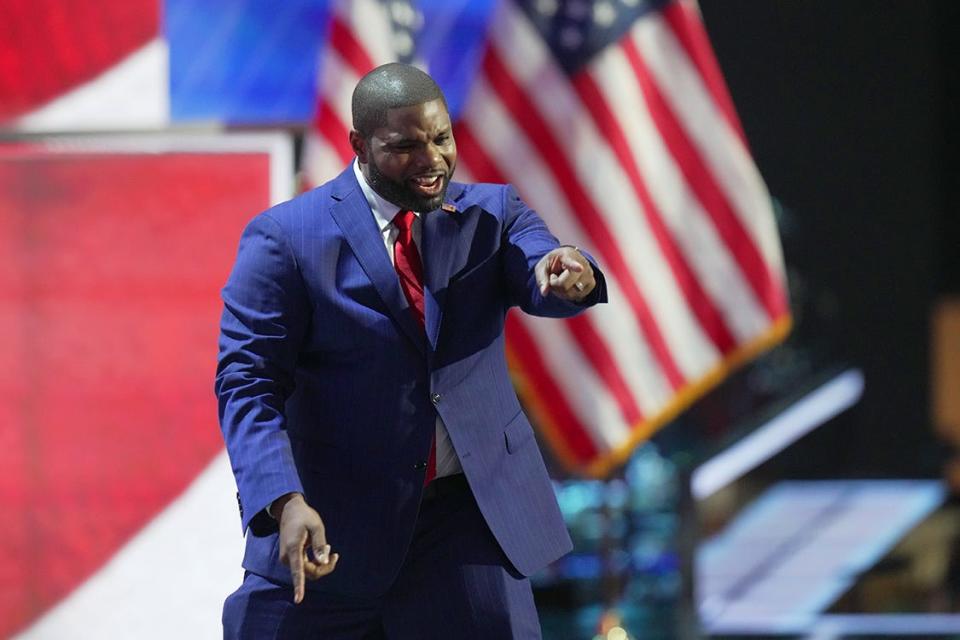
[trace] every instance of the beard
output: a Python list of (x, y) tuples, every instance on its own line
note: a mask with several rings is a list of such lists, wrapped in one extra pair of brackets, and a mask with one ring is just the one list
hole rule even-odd
[(414, 191), (406, 181), (399, 181), (388, 177), (380, 171), (374, 162), (369, 162), (367, 179), (369, 184), (381, 197), (403, 209), (419, 212), (431, 211), (440, 207), (443, 203), (453, 171), (453, 167), (442, 176), (442, 188), (437, 195), (430, 197), (424, 197)]

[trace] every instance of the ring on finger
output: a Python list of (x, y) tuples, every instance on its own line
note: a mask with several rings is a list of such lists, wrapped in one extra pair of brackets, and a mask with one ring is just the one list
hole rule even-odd
[(577, 291), (581, 292), (584, 290), (585, 286), (583, 282), (577, 282), (573, 286), (577, 289)]

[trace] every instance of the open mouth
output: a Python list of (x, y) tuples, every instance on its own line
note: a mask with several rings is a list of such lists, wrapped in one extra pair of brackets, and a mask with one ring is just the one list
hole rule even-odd
[(415, 192), (424, 197), (433, 197), (439, 195), (443, 188), (444, 178), (443, 174), (432, 174), (413, 177), (409, 182)]

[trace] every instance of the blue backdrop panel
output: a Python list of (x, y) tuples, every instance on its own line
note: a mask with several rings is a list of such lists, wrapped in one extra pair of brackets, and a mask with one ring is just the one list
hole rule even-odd
[[(170, 47), (170, 91), (172, 119), (176, 122), (211, 121), (233, 124), (269, 125), (279, 123), (301, 123), (309, 121), (313, 115), (319, 58), (327, 31), (328, 0), (218, 0), (212, 3), (195, 0), (164, 0), (164, 31)], [(497, 0), (422, 0), (417, 4), (423, 15), (422, 28), (417, 39), (418, 57), (424, 61), (445, 91), (452, 114), (459, 114), (480, 60), (487, 27)]]
[(170, 82), (171, 116), (174, 121), (212, 120), (232, 124), (263, 124), (308, 121), (313, 113), (319, 54), (327, 23), (327, 0), (218, 0), (210, 3), (193, 0), (165, 0), (164, 29), (170, 48)]
[(418, 4), (424, 17), (423, 28), (419, 35), (417, 43), (419, 56), (426, 61), (430, 72), (444, 90), (451, 114), (456, 117), (460, 112), (480, 62), (487, 30), (497, 0), (421, 0)]

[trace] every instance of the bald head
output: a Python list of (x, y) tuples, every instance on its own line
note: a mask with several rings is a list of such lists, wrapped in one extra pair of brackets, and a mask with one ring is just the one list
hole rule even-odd
[(386, 125), (387, 110), (417, 105), (439, 99), (446, 105), (444, 96), (438, 85), (428, 74), (413, 66), (400, 63), (388, 63), (374, 69), (361, 78), (352, 94), (352, 110), (353, 128), (364, 138), (368, 139), (376, 129)]

